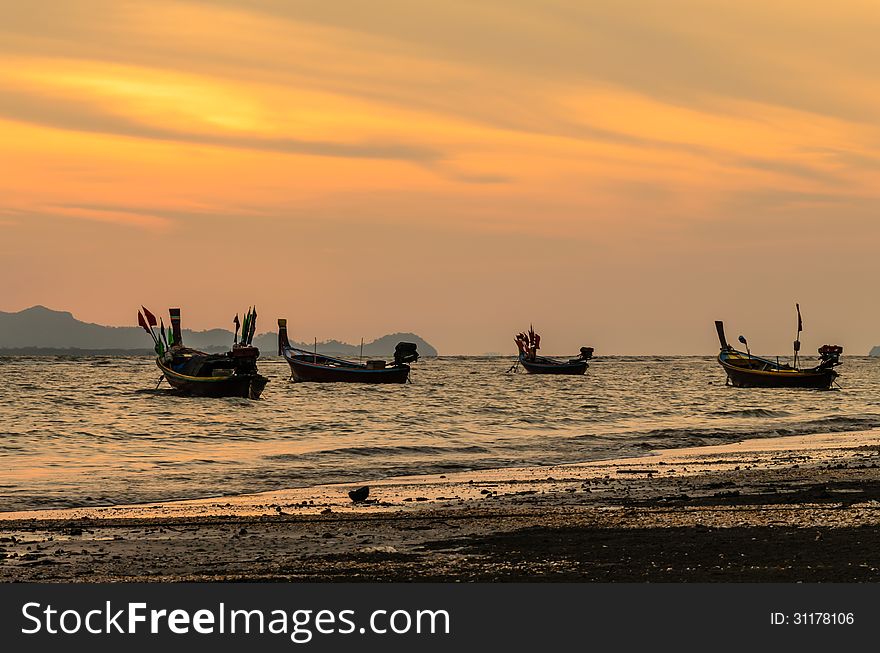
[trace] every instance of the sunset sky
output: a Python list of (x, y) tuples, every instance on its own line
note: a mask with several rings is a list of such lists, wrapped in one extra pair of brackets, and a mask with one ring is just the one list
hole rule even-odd
[(373, 2), (68, 0), (64, 2), (0, 0), (0, 271), (5, 281), (0, 310), (13, 311), (40, 303), (90, 322), (131, 326), (141, 303), (157, 310), (180, 305), (187, 328), (229, 326), (233, 315), (256, 303), (263, 332), (287, 316), (293, 338), (358, 340), (397, 331), (415, 331), (445, 353), (515, 352), (512, 335), (534, 321), (548, 352), (572, 353), (589, 344), (600, 354), (715, 353), (714, 319), (725, 319), (731, 334), (746, 333), (755, 351), (786, 352), (795, 333), (794, 301), (804, 308), (805, 351), (832, 340), (858, 355), (880, 341), (880, 7), (874, 0), (809, 3), (790, 1), (380, 0)]

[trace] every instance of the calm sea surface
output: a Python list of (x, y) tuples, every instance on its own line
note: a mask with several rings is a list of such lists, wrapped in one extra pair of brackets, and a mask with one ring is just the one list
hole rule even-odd
[(390, 476), (521, 465), (539, 465), (643, 454), (657, 448), (718, 444), (748, 438), (841, 431), (880, 427), (880, 359), (845, 358), (838, 391), (745, 390), (724, 387), (724, 374), (712, 358), (646, 358), (608, 357), (595, 360), (584, 377), (552, 377), (505, 373), (512, 359), (442, 357), (416, 363), (409, 386), (289, 383), (287, 364), (274, 358), (261, 361), (261, 371), (272, 379), (261, 400), (183, 398), (154, 388), (160, 373), (149, 358), (21, 358), (0, 358), (0, 510), (114, 504), (235, 494), (340, 481), (360, 482)]

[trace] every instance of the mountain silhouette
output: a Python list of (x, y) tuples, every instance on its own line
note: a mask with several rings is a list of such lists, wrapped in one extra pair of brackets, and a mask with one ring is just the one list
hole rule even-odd
[[(70, 312), (53, 310), (43, 306), (35, 306), (15, 313), (0, 312), (0, 350), (7, 353), (38, 354), (42, 353), (87, 354), (92, 353), (123, 354), (152, 352), (148, 335), (139, 327), (113, 327), (84, 322), (76, 319)], [(391, 356), (398, 341), (416, 342), (421, 356), (437, 356), (436, 349), (417, 335), (410, 333), (394, 333), (364, 344), (364, 356)], [(234, 335), (231, 331), (219, 328), (202, 331), (183, 330), (183, 341), (188, 346), (210, 352), (226, 351), (231, 347)], [(360, 352), (360, 345), (353, 345), (333, 340), (318, 343), (318, 353), (357, 356)], [(275, 355), (277, 351), (277, 333), (271, 332), (255, 336), (254, 343), (264, 355)], [(292, 345), (311, 351), (314, 343), (297, 343)]]

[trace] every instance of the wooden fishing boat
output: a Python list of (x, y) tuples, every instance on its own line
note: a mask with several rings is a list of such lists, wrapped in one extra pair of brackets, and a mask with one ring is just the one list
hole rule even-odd
[(259, 374), (256, 364), (260, 350), (251, 344), (255, 332), (256, 310), (249, 311), (245, 319), (241, 340), (238, 339), (238, 315), (235, 320), (236, 328), (235, 341), (231, 350), (222, 354), (212, 354), (184, 347), (180, 325), (180, 309), (170, 309), (172, 327), (166, 335), (163, 323), (159, 329), (160, 337), (153, 334), (151, 327), (155, 325), (155, 318), (145, 309), (146, 319), (138, 321), (153, 337), (157, 352), (156, 363), (162, 373), (160, 380), (164, 379), (180, 394), (189, 396), (210, 397), (235, 397), (258, 399), (268, 382), (267, 378)]
[(278, 319), (278, 328), (279, 355), (284, 356), (291, 369), (292, 379), (299, 382), (335, 382), (379, 384), (406, 383), (411, 369), (408, 363), (415, 362), (419, 357), (416, 344), (404, 342), (397, 343), (394, 355), (394, 363), (390, 365), (384, 360), (369, 360), (364, 363), (359, 363), (312, 352), (294, 347), (289, 343), (286, 319)]
[[(516, 336), (515, 341), (519, 350), (518, 361), (527, 372), (533, 374), (583, 375), (588, 367), (588, 361), (592, 358), (594, 349), (590, 347), (581, 347), (579, 356), (565, 361), (537, 355), (537, 351), (540, 347), (540, 336), (530, 327), (528, 333), (521, 333)], [(515, 364), (510, 370), (514, 372), (517, 366)]]
[(800, 342), (795, 340), (795, 365), (756, 356), (750, 353), (746, 339), (742, 335), (738, 338), (747, 348), (746, 352), (736, 350), (726, 340), (722, 321), (715, 322), (721, 348), (718, 358), (718, 362), (727, 374), (727, 384), (738, 388), (798, 388), (829, 389), (834, 381), (839, 375), (834, 367), (840, 364), (840, 356), (844, 349), (836, 345), (824, 345), (818, 349), (820, 364), (809, 368), (801, 368), (797, 365)]

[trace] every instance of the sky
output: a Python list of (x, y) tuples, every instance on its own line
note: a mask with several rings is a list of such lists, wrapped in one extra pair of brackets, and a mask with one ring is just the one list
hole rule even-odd
[(857, 355), (880, 343), (880, 222), (880, 5), (874, 0), (840, 0), (835, 3), (698, 0), (499, 0), (257, 1), (0, 0), (0, 273), (5, 281), (0, 310), (15, 311), (36, 304), (73, 312), (80, 320), (115, 325), (134, 325), (138, 306), (182, 308), (185, 327), (229, 327), (233, 315), (256, 303), (264, 331), (286, 316), (293, 338), (357, 341), (400, 331), (417, 332), (445, 354), (514, 353), (513, 335), (534, 322), (547, 353), (572, 353), (585, 344), (602, 354), (712, 354), (718, 349), (712, 320), (725, 319), (730, 337), (744, 332), (755, 352), (785, 353), (795, 334), (795, 301), (804, 310), (804, 351), (835, 341)]

